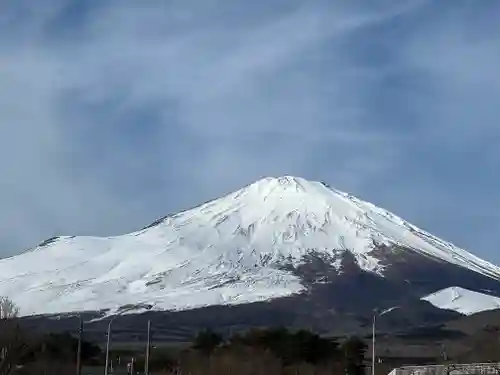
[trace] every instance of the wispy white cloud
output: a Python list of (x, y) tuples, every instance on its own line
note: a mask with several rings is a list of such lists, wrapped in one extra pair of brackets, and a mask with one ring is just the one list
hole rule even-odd
[(500, 198), (496, 191), (500, 182), (495, 172), (499, 167), (500, 153), (497, 146), (500, 135), (498, 98), (500, 94), (500, 77), (494, 73), (500, 60), (500, 26), (496, 20), (500, 15), (500, 4), (485, 2), (475, 3), (459, 2), (444, 2), (439, 6), (429, 3), (407, 18), (407, 29), (403, 34), (397, 55), (398, 75), (402, 70), (412, 78), (406, 85), (403, 93), (408, 100), (403, 104), (413, 127), (415, 137), (412, 145), (401, 155), (400, 166), (396, 172), (398, 179), (388, 193), (392, 195), (391, 201), (431, 230), (470, 249), (487, 258), (500, 262), (493, 234), (500, 228), (500, 216), (494, 208), (500, 204)]
[[(278, 0), (259, 3), (212, 1), (139, 4), (135, 2), (73, 2), (57, 0), (35, 13), (22, 1), (8, 3), (0, 19), (0, 166), (5, 183), (0, 189), (0, 230), (5, 254), (15, 252), (55, 234), (112, 234), (133, 230), (160, 216), (227, 192), (264, 175), (295, 174), (326, 181), (381, 204), (433, 231), (471, 246), (477, 233), (486, 234), (477, 228), (468, 236), (445, 222), (464, 224), (477, 209), (449, 210), (453, 198), (474, 199), (455, 184), (461, 169), (453, 165), (453, 158), (464, 145), (485, 152), (482, 156), (465, 160), (468, 169), (481, 162), (498, 163), (498, 152), (490, 146), (497, 132), (493, 122), (498, 113), (493, 104), (498, 93), (497, 76), (488, 79), (480, 72), (496, 74), (499, 27), (482, 21), (493, 10), (477, 10), (467, 29), (461, 29), (469, 8), (461, 2), (384, 2), (368, 5), (364, 2), (322, 2), (308, 3)], [(480, 182), (466, 181), (469, 189), (482, 190), (480, 201), (496, 197), (488, 186), (499, 181), (482, 174)], [(477, 107), (486, 118), (475, 128)], [(475, 251), (487, 256), (488, 239)], [(500, 226), (500, 217), (488, 219), (491, 226)], [(474, 44), (467, 37), (476, 32)], [(456, 176), (438, 172), (444, 168)]]

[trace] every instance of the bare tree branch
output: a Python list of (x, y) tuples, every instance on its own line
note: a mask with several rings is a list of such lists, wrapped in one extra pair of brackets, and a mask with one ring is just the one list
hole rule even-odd
[(25, 355), (28, 345), (22, 337), (18, 324), (13, 319), (19, 315), (19, 309), (12, 300), (5, 296), (0, 296), (0, 375), (8, 375), (22, 356)]
[(19, 314), (19, 309), (18, 307), (12, 300), (5, 296), (0, 296), (0, 319), (9, 319), (17, 317)]

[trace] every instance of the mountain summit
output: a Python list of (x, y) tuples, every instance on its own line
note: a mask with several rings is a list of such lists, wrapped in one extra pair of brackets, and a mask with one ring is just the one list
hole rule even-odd
[(394, 305), (410, 298), (420, 299), (427, 295), (449, 287), (458, 287), (500, 295), (500, 268), (477, 257), (416, 227), (388, 211), (321, 183), (289, 176), (274, 178), (265, 178), (235, 192), (192, 209), (164, 217), (140, 231), (116, 237), (59, 237), (48, 240), (26, 253), (0, 261), (0, 295), (7, 295), (18, 304), (23, 315), (102, 310), (120, 311), (128, 308), (162, 310), (187, 310), (204, 306), (241, 304), (295, 297), (327, 308), (347, 311)]

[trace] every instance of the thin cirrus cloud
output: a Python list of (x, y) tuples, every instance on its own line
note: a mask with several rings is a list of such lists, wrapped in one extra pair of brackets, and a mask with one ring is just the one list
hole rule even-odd
[(499, 262), (492, 233), (500, 227), (499, 198), (497, 191), (500, 154), (497, 150), (500, 86), (497, 70), (500, 60), (499, 6), (492, 2), (443, 1), (367, 2), (305, 2), (276, 0), (268, 2), (183, 1), (139, 3), (135, 2), (47, 0), (45, 7), (36, 10), (26, 1), (7, 1), (0, 16), (0, 164), (2, 175), (0, 190), (0, 245), (4, 256), (17, 253), (52, 235), (83, 234), (108, 235), (134, 230), (167, 213), (192, 206), (267, 175), (292, 174), (328, 182), (396, 212), (407, 219), (486, 258)]

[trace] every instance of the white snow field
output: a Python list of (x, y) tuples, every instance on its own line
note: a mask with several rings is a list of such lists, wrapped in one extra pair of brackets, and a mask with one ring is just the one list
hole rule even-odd
[(423, 298), (422, 299), (427, 301), (441, 309), (453, 310), (465, 315), (471, 315), (483, 311), (496, 309), (500, 309), (500, 298), (493, 296), (473, 291), (459, 287), (451, 287), (438, 291)]
[[(109, 309), (113, 310), (128, 304), (152, 304), (154, 310), (187, 309), (209, 305), (246, 303), (266, 300), (300, 292), (303, 288), (299, 278), (275, 266), (287, 263), (297, 265), (302, 261), (302, 256), (313, 251), (327, 254), (337, 260), (343, 252), (350, 251), (362, 269), (384, 276), (384, 267), (369, 253), (378, 244), (397, 244), (406, 246), (420, 253), (462, 266), (494, 278), (500, 278), (499, 268), (421, 230), (387, 211), (342, 192), (330, 188), (321, 183), (288, 176), (276, 178), (265, 178), (229, 195), (168, 217), (149, 227), (134, 233), (113, 237), (61, 237), (14, 257), (0, 260), (0, 295), (7, 295), (19, 306), (22, 315), (44, 314)], [(339, 261), (333, 264), (340, 267)]]

